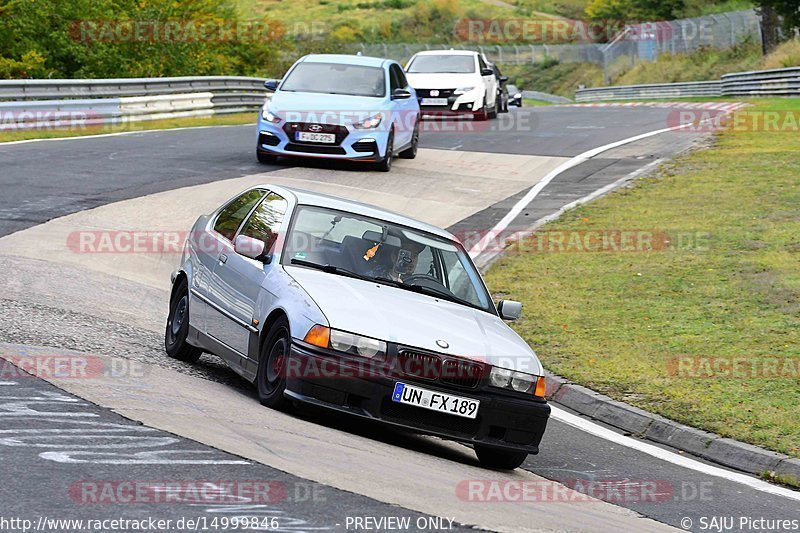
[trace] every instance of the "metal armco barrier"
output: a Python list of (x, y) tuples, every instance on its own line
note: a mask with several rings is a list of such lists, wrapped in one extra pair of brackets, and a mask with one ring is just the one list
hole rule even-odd
[(551, 94), (538, 91), (532, 91), (524, 90), (521, 91), (523, 98), (528, 99), (537, 100), (547, 102), (554, 104), (565, 104), (572, 103), (572, 100), (561, 96)]
[(800, 96), (800, 67), (735, 73), (722, 76), (722, 90), (724, 95), (739, 96), (759, 96), (763, 95), (792, 96)]
[(619, 86), (580, 89), (576, 91), (575, 100), (579, 102), (590, 102), (610, 100), (651, 99), (682, 98), (704, 96), (722, 96), (722, 83), (718, 81), (697, 82)]
[(163, 119), (254, 111), (263, 106), (268, 94), (261, 78), (231, 77), (177, 77), (173, 78), (143, 78), (76, 80), (0, 80), (0, 130), (18, 130), (62, 125), (67, 123), (93, 125), (114, 124), (126, 121)]
[(617, 86), (581, 89), (577, 90), (575, 98), (577, 102), (590, 102), (608, 100), (651, 99), (680, 98), (703, 96), (717, 97), (734, 96), (800, 96), (800, 66), (791, 68), (734, 73), (723, 75), (720, 81), (712, 81), (660, 84)]

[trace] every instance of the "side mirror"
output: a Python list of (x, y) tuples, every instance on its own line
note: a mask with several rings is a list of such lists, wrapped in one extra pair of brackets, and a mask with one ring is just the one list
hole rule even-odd
[(256, 260), (263, 260), (263, 256), (265, 251), (266, 246), (264, 242), (245, 235), (240, 235), (236, 237), (234, 245), (234, 250), (237, 254)]
[(392, 99), (407, 99), (411, 97), (411, 92), (405, 89), (400, 88), (396, 88), (392, 93)]
[(522, 303), (510, 300), (502, 300), (498, 303), (497, 308), (501, 318), (508, 321), (514, 321), (520, 318), (522, 310)]
[(492, 76), (495, 74), (494, 73), (493, 69), (489, 68), (484, 68), (482, 69), (481, 70), (481, 75), (484, 76)]
[(264, 86), (268, 91), (275, 92), (280, 84), (281, 80), (272, 79), (264, 81)]
[(499, 80), (501, 83), (505, 83), (509, 81), (509, 77), (507, 76), (501, 76), (500, 75)]

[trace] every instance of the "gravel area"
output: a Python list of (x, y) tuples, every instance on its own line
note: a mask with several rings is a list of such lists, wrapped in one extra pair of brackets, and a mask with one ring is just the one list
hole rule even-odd
[(189, 364), (169, 358), (164, 352), (162, 335), (114, 321), (66, 309), (5, 298), (0, 298), (0, 342), (74, 350), (91, 354), (125, 358), (172, 369), (185, 374), (242, 388), (251, 387), (248, 383), (232, 371), (216, 356), (205, 353), (196, 364)]

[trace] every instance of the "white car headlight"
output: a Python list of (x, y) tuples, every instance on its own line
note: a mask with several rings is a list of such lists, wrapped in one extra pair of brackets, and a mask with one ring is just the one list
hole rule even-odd
[(271, 123), (277, 124), (281, 122), (281, 119), (269, 111), (266, 106), (262, 108), (261, 115), (263, 119)]
[(511, 390), (516, 392), (533, 394), (534, 396), (545, 397), (545, 377), (510, 370), (497, 367), (492, 367), (490, 374), (490, 386)]
[(472, 86), (468, 86), (470, 87), (463, 87), (459, 88), (454, 91), (454, 94), (459, 95), (465, 94), (474, 90), (475, 90), (476, 87)]
[(508, 388), (513, 372), (502, 368), (492, 367), (490, 375), (490, 384), (495, 387), (504, 388)]
[(383, 116), (380, 112), (377, 114), (359, 122), (353, 124), (353, 127), (357, 129), (373, 129), (378, 127), (381, 123)]
[(363, 357), (372, 358), (385, 355), (386, 351), (386, 342), (371, 338), (329, 328), (320, 325), (316, 325), (309, 331), (304, 340), (309, 343), (324, 348), (328, 348), (353, 355), (357, 355)]

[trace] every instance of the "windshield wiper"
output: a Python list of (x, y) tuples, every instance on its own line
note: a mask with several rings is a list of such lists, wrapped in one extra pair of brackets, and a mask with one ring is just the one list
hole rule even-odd
[(368, 281), (375, 281), (370, 277), (361, 275), (355, 272), (329, 264), (320, 264), (308, 261), (297, 259), (292, 259), (291, 264), (317, 269), (326, 272)]
[(448, 292), (441, 291), (431, 287), (420, 285), (411, 285), (392, 280), (387, 280), (393, 286), (413, 292), (447, 300), (456, 303), (484, 311), (485, 309), (476, 304), (460, 298)]

